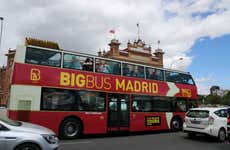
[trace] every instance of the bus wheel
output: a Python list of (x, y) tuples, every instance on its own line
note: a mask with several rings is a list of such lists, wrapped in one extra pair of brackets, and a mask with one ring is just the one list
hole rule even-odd
[(175, 117), (174, 117), (171, 122), (171, 126), (170, 126), (173, 131), (180, 131), (182, 128), (182, 122), (179, 118)]
[(218, 139), (220, 142), (224, 142), (226, 139), (226, 133), (224, 129), (222, 127), (219, 131), (218, 135)]
[(60, 129), (60, 136), (65, 139), (72, 139), (76, 138), (80, 136), (82, 132), (82, 123), (78, 120), (74, 118), (67, 118), (69, 119), (65, 119), (62, 123)]

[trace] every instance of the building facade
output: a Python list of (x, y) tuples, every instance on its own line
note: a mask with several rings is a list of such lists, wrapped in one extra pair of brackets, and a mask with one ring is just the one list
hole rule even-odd
[(13, 67), (14, 58), (15, 54), (15, 50), (13, 50), (9, 49), (7, 54), (5, 55), (7, 58), (7, 63), (6, 67), (2, 67), (1, 69), (0, 76), (0, 104), (5, 104), (6, 106), (9, 98), (10, 84), (11, 78), (11, 74)]
[(222, 89), (218, 86), (212, 86), (210, 89), (210, 95), (217, 95), (221, 97), (225, 96), (230, 90)]
[(158, 67), (162, 68), (163, 66), (163, 55), (164, 53), (161, 48), (160, 50), (159, 48), (157, 49), (152, 53), (152, 49), (150, 46), (146, 46), (146, 44), (140, 39), (137, 40), (132, 43), (129, 41), (126, 48), (122, 50), (120, 50), (120, 47), (119, 47), (121, 43), (116, 39), (112, 39), (110, 43), (109, 44), (110, 48), (108, 51), (98, 52), (98, 56), (107, 58), (111, 58), (124, 61), (135, 63), (142, 64), (150, 66)]
[(4, 96), (3, 91), (5, 76), (6, 72), (6, 68), (7, 67), (4, 66), (0, 67), (0, 105), (4, 100)]

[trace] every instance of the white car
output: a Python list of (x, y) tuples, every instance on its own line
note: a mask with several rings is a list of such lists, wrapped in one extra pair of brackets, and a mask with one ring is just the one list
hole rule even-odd
[(194, 137), (197, 133), (201, 134), (205, 134), (211, 136), (216, 137), (220, 140), (218, 141), (225, 141), (225, 140), (228, 136), (227, 124), (228, 118), (227, 120), (228, 115), (227, 108), (193, 108), (195, 109), (191, 109), (186, 113), (185, 120), (183, 126), (183, 131), (187, 133), (189, 137)]
[(50, 130), (41, 126), (29, 123), (24, 122), (20, 122), (11, 120), (6, 117), (2, 116), (0, 116), (0, 150), (57, 150), (59, 145), (59, 142), (53, 131)]

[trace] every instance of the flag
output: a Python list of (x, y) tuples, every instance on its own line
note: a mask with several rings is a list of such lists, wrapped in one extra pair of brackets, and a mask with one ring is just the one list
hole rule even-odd
[(115, 34), (115, 30), (110, 30), (109, 33), (114, 34)]

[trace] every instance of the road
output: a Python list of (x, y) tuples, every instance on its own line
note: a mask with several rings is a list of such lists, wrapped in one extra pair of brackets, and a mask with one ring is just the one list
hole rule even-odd
[(60, 146), (60, 150), (154, 150), (183, 150), (181, 149), (190, 150), (230, 150), (230, 143), (226, 141), (227, 142), (221, 143), (218, 142), (214, 139), (203, 136), (199, 136), (194, 139), (189, 139), (185, 133), (181, 132), (154, 132), (150, 134), (137, 134), (121, 135), (117, 136), (113, 135), (94, 136), (90, 136), (75, 140), (62, 140)]

